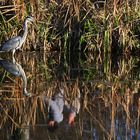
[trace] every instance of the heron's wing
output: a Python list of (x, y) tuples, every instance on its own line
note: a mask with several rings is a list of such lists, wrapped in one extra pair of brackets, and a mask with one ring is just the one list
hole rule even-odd
[(5, 51), (9, 51), (14, 49), (18, 47), (19, 47), (21, 41), (21, 37), (20, 36), (16, 36), (18, 37), (15, 37), (7, 41), (2, 45), (2, 49), (0, 50)]

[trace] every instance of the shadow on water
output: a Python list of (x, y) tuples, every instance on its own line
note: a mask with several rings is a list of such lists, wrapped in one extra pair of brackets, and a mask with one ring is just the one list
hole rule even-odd
[[(138, 65), (140, 61), (138, 57), (132, 58), (123, 57), (117, 58), (117, 63), (108, 58), (108, 62), (103, 60), (102, 56), (95, 54), (80, 54), (79, 52), (72, 55), (67, 55), (64, 53), (59, 54), (56, 52), (48, 54), (44, 52), (24, 54), (24, 53), (17, 55), (17, 62), (1, 59), (0, 63), (2, 67), (0, 67), (0, 124), (0, 140), (18, 140), (22, 139), (27, 140), (61, 140), (65, 139), (70, 140), (99, 140), (114, 139), (119, 140), (128, 139), (126, 140), (140, 139), (139, 127), (140, 105), (140, 96), (139, 67)], [(74, 124), (71, 126), (68, 125), (68, 120), (67, 113), (63, 111), (64, 117), (63, 121), (59, 125), (58, 129), (53, 133), (48, 131), (48, 113), (47, 106), (44, 105), (44, 97), (50, 99), (56, 91), (58, 87), (64, 89), (64, 100), (70, 104), (75, 99), (78, 89), (80, 90), (81, 94), (80, 100), (81, 106), (80, 111), (76, 116)], [(22, 94), (25, 87), (30, 91), (32, 97), (27, 97)], [(9, 71), (5, 73), (4, 69)]]

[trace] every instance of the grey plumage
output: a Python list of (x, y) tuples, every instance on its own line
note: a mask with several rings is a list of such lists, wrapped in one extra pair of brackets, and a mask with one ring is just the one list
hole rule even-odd
[(14, 56), (15, 51), (20, 48), (21, 48), (22, 45), (25, 41), (28, 33), (28, 29), (27, 25), (28, 23), (32, 23), (34, 21), (33, 18), (34, 17), (28, 16), (27, 16), (24, 22), (24, 32), (22, 36), (17, 36), (11, 39), (10, 39), (3, 44), (1, 50), (1, 52), (7, 52), (12, 51), (12, 55)]

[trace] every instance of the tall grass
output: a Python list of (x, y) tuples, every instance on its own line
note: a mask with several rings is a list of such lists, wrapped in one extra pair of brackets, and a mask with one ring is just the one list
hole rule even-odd
[[(63, 50), (68, 49), (73, 50), (77, 50), (77, 49), (82, 51), (89, 50), (104, 52), (108, 51), (113, 53), (113, 49), (118, 50), (122, 50), (124, 53), (129, 52), (133, 49), (139, 49), (139, 42), (138, 38), (139, 34), (138, 28), (139, 24), (139, 13), (140, 9), (139, 6), (140, 4), (138, 0), (129, 1), (127, 0), (119, 2), (115, 0), (113, 2), (110, 0), (101, 2), (97, 1), (93, 2), (80, 0), (81, 1), (70, 0), (72, 1), (47, 1), (49, 2), (42, 1), (36, 2), (31, 0), (27, 2), (21, 0), (17, 0), (12, 2), (7, 3), (1, 2), (1, 7), (0, 5), (1, 12), (0, 16), (1, 20), (1, 39), (0, 37), (1, 42), (12, 36), (17, 34), (25, 16), (31, 14), (35, 17), (36, 26), (33, 26), (31, 32), (32, 32), (28, 39), (24, 48), (33, 49), (38, 50), (36, 49), (46, 50), (50, 51), (50, 48), (54, 50)], [(13, 26), (15, 30), (16, 33), (13, 32)], [(32, 47), (27, 47), (30, 43)], [(118, 43), (115, 45), (113, 44)]]
[[(85, 116), (90, 118), (90, 125), (85, 127), (90, 128), (89, 133), (95, 125), (101, 130), (98, 134), (103, 132), (105, 137), (109, 139), (116, 137), (114, 123), (116, 116), (119, 121), (124, 118), (128, 129), (131, 122), (133, 126), (137, 125), (136, 131), (138, 131), (139, 125), (139, 99), (138, 99), (135, 112), (132, 107), (135, 102), (132, 98), (136, 95), (135, 90), (139, 90), (139, 72), (135, 67), (139, 62), (139, 58), (132, 58), (126, 55), (123, 59), (115, 55), (120, 53), (129, 53), (133, 50), (137, 51), (140, 47), (139, 34), (140, 1), (136, 0), (130, 1), (126, 0), (120, 2), (116, 0), (102, 1), (96, 1), (94, 2), (81, 0), (48, 1), (35, 1), (31, 0), (27, 2), (20, 0), (14, 0), (16, 1), (1, 2), (0, 11), (0, 41), (3, 42), (13, 36), (20, 34), (23, 21), (26, 15), (32, 14), (35, 19), (35, 25), (31, 26), (27, 40), (22, 50), (42, 50), (45, 52), (38, 54), (21, 53), (20, 58), (17, 54), (18, 61), (22, 62), (28, 81), (28, 89), (33, 96), (29, 99), (22, 98), (21, 89), (21, 81), (19, 78), (15, 78), (1, 70), (0, 86), (0, 96), (2, 97), (0, 100), (0, 127), (2, 127), (8, 122), (12, 123), (12, 128), (25, 126), (27, 124), (35, 125), (39, 120), (41, 114), (46, 120), (47, 116), (47, 112), (43, 105), (43, 101), (40, 97), (44, 95), (49, 98), (55, 91), (56, 85), (60, 83), (63, 85), (65, 93), (65, 98), (70, 102), (76, 95), (76, 90), (80, 89), (82, 94), (81, 98), (82, 104), (82, 108), (79, 117), (79, 124), (80, 130), (76, 131), (81, 137), (84, 132), (85, 126), (85, 120), (89, 122), (88, 118), (84, 119)], [(77, 74), (76, 75), (77, 81), (71, 78), (72, 72), (71, 60), (75, 60)], [(74, 56), (78, 56), (76, 60), (67, 53), (70, 51), (72, 55), (74, 50), (78, 50), (82, 52), (91, 52), (90, 54), (85, 53), (83, 59), (77, 52)], [(46, 51), (50, 52), (53, 50), (59, 50), (63, 52), (59, 57), (57, 53), (47, 54)], [(132, 112), (136, 113), (134, 117), (132, 117), (130, 112)], [(111, 58), (115, 56), (115, 63)], [(124, 117), (117, 117), (124, 113)], [(99, 53), (95, 55), (94, 51)], [(109, 127), (105, 125), (109, 123)], [(120, 134), (122, 130), (118, 130)], [(87, 116), (84, 112), (88, 113)], [(8, 102), (10, 106), (6, 103)]]

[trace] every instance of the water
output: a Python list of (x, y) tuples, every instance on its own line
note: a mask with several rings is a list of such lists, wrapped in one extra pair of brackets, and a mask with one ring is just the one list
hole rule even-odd
[[(139, 126), (140, 91), (139, 93), (140, 84), (139, 80), (140, 76), (139, 71), (139, 57), (117, 57), (113, 58), (109, 57), (105, 58), (96, 54), (83, 54), (76, 52), (72, 54), (68, 54), (55, 52), (51, 53), (41, 52), (34, 52), (30, 53), (17, 53), (14, 61), (5, 55), (1, 56), (5, 63), (9, 59), (11, 60), (10, 64), (13, 65), (17, 64), (18, 66), (15, 73), (11, 72), (11, 67), (6, 72), (4, 67), (1, 64), (0, 71), (0, 140), (15, 140), (19, 139), (28, 140), (66, 140), (64, 139), (71, 140), (105, 140), (109, 139), (124, 140), (124, 139), (131, 140), (140, 139)], [(48, 115), (47, 108), (44, 107), (43, 100), (44, 96), (48, 98), (52, 96), (58, 86), (60, 86), (64, 88), (66, 100), (70, 102), (74, 99), (77, 89), (80, 89), (81, 95), (80, 101), (81, 105), (80, 111), (76, 118), (73, 126), (68, 126), (68, 120), (67, 113), (64, 112), (64, 120), (59, 124), (59, 128), (52, 133), (48, 129), (47, 119)], [(24, 96), (23, 93), (25, 86), (31, 97)], [(19, 74), (21, 70), (23, 74)]]

